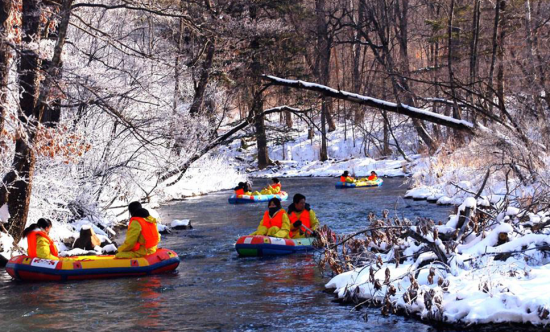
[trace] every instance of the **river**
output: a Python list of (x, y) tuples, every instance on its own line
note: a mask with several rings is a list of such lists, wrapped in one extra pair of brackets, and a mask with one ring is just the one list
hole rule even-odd
[[(355, 312), (351, 306), (335, 303), (333, 295), (325, 291), (324, 284), (331, 279), (319, 270), (313, 254), (299, 254), (285, 257), (267, 258), (239, 258), (234, 249), (234, 242), (239, 236), (254, 232), (267, 204), (228, 205), (227, 201), (230, 191), (222, 191), (204, 196), (171, 203), (157, 209), (164, 223), (169, 223), (174, 219), (191, 219), (194, 228), (164, 236), (160, 245), (177, 251), (182, 260), (177, 273), (147, 277), (55, 283), (22, 283), (13, 281), (3, 269), (0, 274), (0, 320), (4, 331), (54, 330), (95, 331), (143, 330), (152, 331), (268, 331), (283, 329), (299, 331), (367, 330), (374, 331), (431, 331), (435, 329), (416, 320), (397, 316), (384, 317), (379, 314), (379, 309), (364, 309)], [(385, 179), (382, 187), (338, 190), (334, 188), (335, 178), (296, 178), (282, 179), (283, 189), (290, 193), (289, 201), (282, 203), (285, 207), (289, 205), (294, 194), (299, 192), (305, 195), (322, 224), (327, 224), (337, 232), (350, 232), (367, 227), (367, 215), (371, 210), (379, 215), (383, 209), (388, 209), (391, 215), (410, 218), (426, 217), (445, 222), (452, 208), (438, 206), (422, 201), (402, 200), (407, 187), (402, 178)], [(264, 179), (256, 179), (253, 188), (260, 188), (268, 182)]]

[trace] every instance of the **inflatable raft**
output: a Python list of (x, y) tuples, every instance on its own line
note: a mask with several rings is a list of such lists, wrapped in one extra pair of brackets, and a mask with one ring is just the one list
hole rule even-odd
[(288, 193), (282, 191), (278, 194), (264, 195), (239, 195), (233, 194), (233, 195), (229, 197), (228, 201), (230, 204), (253, 203), (262, 202), (266, 202), (275, 197), (280, 199), (282, 201), (286, 201), (288, 198)]
[(237, 241), (235, 245), (236, 250), (240, 256), (269, 256), (286, 255), (298, 252), (306, 252), (314, 250), (313, 244), (314, 238), (290, 239), (286, 239), (264, 236), (242, 236)]
[(141, 258), (121, 259), (116, 259), (114, 255), (94, 256), (79, 256), (63, 258), (57, 261), (53, 260), (34, 258), (22, 255), (11, 258), (5, 267), (7, 271), (15, 280), (34, 281), (56, 281), (90, 279), (107, 278), (130, 276), (139, 276), (162, 273), (175, 270), (180, 263), (180, 259), (174, 251), (167, 249), (159, 249), (156, 253)]
[(335, 186), (338, 189), (352, 188), (369, 187), (377, 187), (382, 185), (383, 181), (380, 177), (376, 180), (372, 181), (358, 181), (353, 183), (349, 183), (337, 182)]

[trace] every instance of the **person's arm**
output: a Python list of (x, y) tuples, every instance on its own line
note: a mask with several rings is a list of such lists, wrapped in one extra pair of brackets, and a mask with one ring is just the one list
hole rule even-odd
[(280, 238), (289, 238), (290, 226), (290, 221), (287, 213), (284, 213), (283, 217), (282, 218), (282, 224), (280, 230), (273, 236)]
[(39, 235), (37, 235), (37, 257), (39, 258), (53, 260), (59, 260), (59, 258), (51, 254), (49, 243), (49, 241), (45, 238)]
[(138, 241), (139, 236), (141, 233), (141, 226), (139, 222), (135, 221), (133, 222), (132, 222), (126, 234), (126, 237), (124, 242), (118, 249), (119, 252), (125, 252), (132, 251), (132, 250)]
[(263, 221), (263, 217), (256, 231), (250, 234), (251, 236), (254, 235), (263, 235), (267, 234), (268, 228), (264, 226)]
[(315, 231), (319, 226), (319, 221), (316, 216), (315, 212), (312, 210), (310, 210), (310, 221), (311, 229)]

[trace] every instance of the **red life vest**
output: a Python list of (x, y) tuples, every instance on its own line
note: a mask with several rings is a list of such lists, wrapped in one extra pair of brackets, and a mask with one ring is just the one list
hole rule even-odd
[(376, 180), (377, 178), (377, 176), (375, 175), (370, 175), (367, 179), (367, 180), (372, 181)]
[(275, 183), (277, 184), (272, 184), (271, 187), (274, 188), (279, 188), (280, 191), (281, 187), (281, 184), (279, 183)]
[(50, 252), (53, 256), (58, 257), (58, 252), (56, 247), (53, 241), (48, 235), (46, 232), (42, 231), (33, 231), (27, 236), (28, 248), (28, 256), (31, 257), (37, 257), (37, 235), (39, 235), (45, 238), (49, 242), (49, 246)]
[[(292, 224), (298, 220), (302, 221), (302, 225), (306, 227), (311, 229), (310, 213), (309, 211), (304, 209), (301, 213), (299, 219), (298, 217), (294, 211), (289, 215), (290, 223)], [(292, 230), (289, 232), (289, 236), (292, 238), (295, 233), (299, 232), (299, 227), (298, 229)]]
[[(129, 229), (133, 221), (137, 221), (141, 227), (141, 233), (145, 240), (145, 245), (146, 249), (148, 249), (158, 245), (159, 241), (159, 235), (156, 223), (152, 223), (148, 222), (143, 218), (139, 217), (131, 217), (128, 228)], [(138, 241), (134, 247), (133, 247), (132, 251), (136, 251), (140, 249), (141, 245)]]
[(346, 182), (346, 177), (345, 176), (341, 176), (340, 179), (341, 182)]
[(275, 226), (279, 228), (282, 228), (283, 217), (286, 212), (282, 209), (278, 210), (272, 218), (271, 216), (270, 218), (269, 211), (265, 211), (262, 222), (263, 226), (269, 229), (270, 228)]
[(235, 190), (235, 194), (238, 195), (244, 195), (244, 189), (240, 188), (242, 189), (239, 189)]

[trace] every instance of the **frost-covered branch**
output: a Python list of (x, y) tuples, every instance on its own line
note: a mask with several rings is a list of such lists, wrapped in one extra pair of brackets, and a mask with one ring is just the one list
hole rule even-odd
[(400, 114), (453, 128), (470, 132), (473, 132), (474, 125), (467, 121), (457, 119), (439, 114), (426, 110), (403, 104), (399, 104), (357, 94), (341, 90), (337, 90), (323, 85), (297, 80), (291, 80), (263, 74), (262, 79), (269, 81), (271, 84), (285, 86), (318, 92), (329, 97), (340, 99), (373, 107), (379, 109)]

